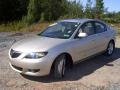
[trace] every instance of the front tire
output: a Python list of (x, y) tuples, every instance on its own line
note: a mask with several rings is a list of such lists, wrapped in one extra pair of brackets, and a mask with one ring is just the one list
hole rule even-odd
[(106, 50), (105, 55), (107, 56), (111, 56), (113, 54), (115, 47), (115, 45), (113, 41), (110, 41)]
[(63, 78), (65, 74), (66, 66), (66, 56), (64, 54), (59, 56), (58, 57), (55, 62), (54, 67), (54, 77), (57, 78)]

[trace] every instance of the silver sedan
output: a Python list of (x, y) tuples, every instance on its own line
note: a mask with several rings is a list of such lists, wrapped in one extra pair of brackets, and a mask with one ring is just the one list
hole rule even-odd
[(12, 69), (18, 72), (26, 75), (35, 76), (42, 76), (47, 75), (51, 73), (57, 78), (61, 78), (65, 75), (66, 67), (72, 67), (72, 65), (78, 62), (85, 60), (90, 57), (93, 56), (103, 53), (108, 56), (110, 56), (113, 54), (115, 46), (115, 30), (111, 27), (103, 22), (99, 20), (89, 19), (69, 19), (67, 20), (62, 20), (52, 24), (47, 27), (47, 28), (37, 35), (17, 42), (10, 48), (9, 53), (9, 57), (10, 59), (9, 63)]

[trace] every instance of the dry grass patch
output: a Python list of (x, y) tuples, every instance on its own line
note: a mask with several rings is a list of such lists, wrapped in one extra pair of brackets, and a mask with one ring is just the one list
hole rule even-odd
[(117, 36), (120, 36), (120, 23), (116, 23), (118, 24), (111, 24), (112, 28), (113, 26), (117, 31)]
[(1, 24), (0, 27), (0, 32), (28, 32), (41, 31), (42, 30), (50, 24), (49, 22), (46, 22), (33, 24), (29, 26), (26, 25), (26, 23), (20, 22), (14, 22), (6, 24)]
[(26, 32), (30, 32), (41, 31), (42, 30), (50, 24), (49, 22), (44, 22), (46, 23), (40, 23), (34, 24), (32, 25), (21, 29), (20, 31)]

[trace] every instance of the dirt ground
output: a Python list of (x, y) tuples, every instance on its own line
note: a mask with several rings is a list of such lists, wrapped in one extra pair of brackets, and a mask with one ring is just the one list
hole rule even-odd
[(0, 32), (0, 90), (120, 90), (120, 40), (118, 37), (116, 43), (116, 48), (114, 53), (113, 56), (109, 57), (102, 55), (92, 58), (88, 60), (75, 65), (74, 65), (73, 69), (67, 71), (67, 72), (64, 78), (60, 80), (57, 80), (49, 76), (41, 77), (30, 77), (23, 76), (16, 72), (11, 69), (8, 63), (9, 63), (8, 52), (9, 49), (14, 42), (24, 38), (32, 36), (33, 34), (28, 33), (24, 34), (20, 33), (15, 34), (11, 33), (6, 33), (2, 32), (1, 34)]

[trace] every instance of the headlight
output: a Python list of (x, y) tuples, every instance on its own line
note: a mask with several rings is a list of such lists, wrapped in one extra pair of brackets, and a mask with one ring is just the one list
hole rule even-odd
[(47, 55), (48, 52), (35, 52), (33, 53), (29, 53), (29, 54), (25, 56), (25, 58), (32, 59), (38, 59), (44, 57), (46, 55)]

